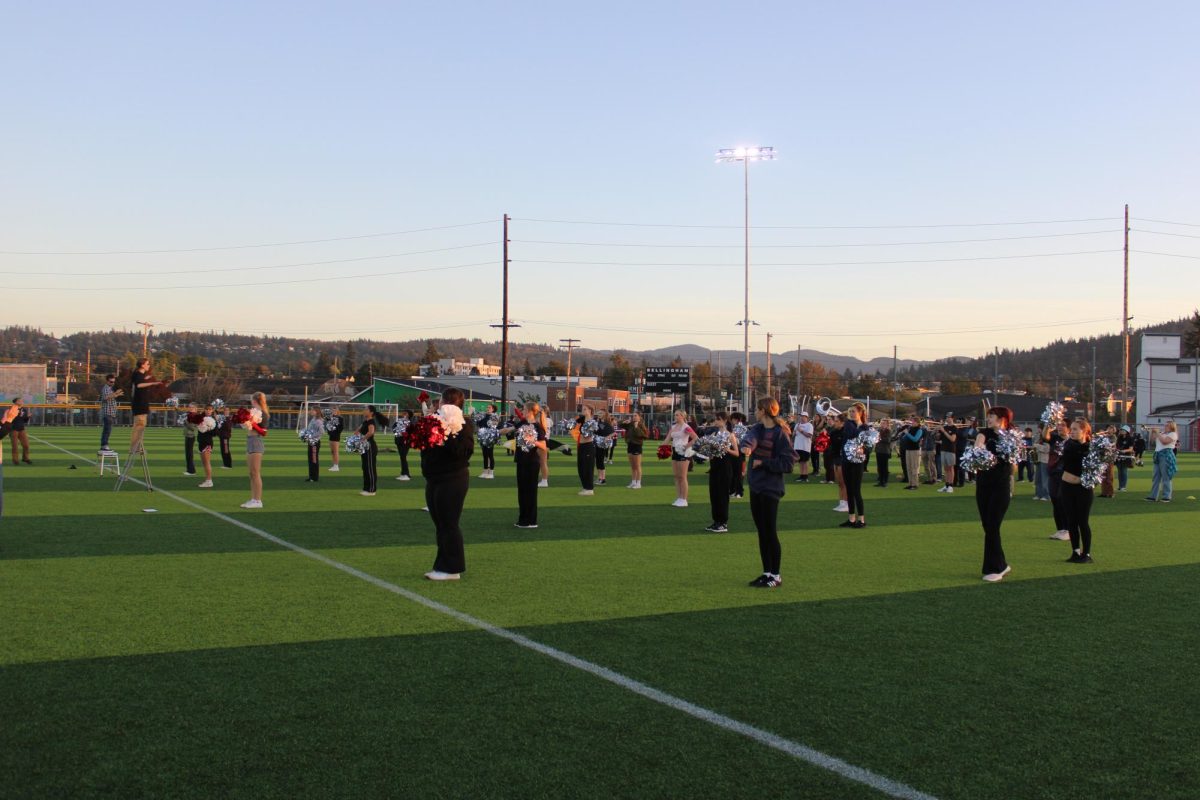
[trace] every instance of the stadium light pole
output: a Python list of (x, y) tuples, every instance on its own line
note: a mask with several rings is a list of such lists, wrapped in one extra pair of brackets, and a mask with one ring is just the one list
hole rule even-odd
[(749, 404), (749, 330), (752, 323), (749, 316), (750, 276), (749, 170), (749, 162), (775, 160), (776, 156), (774, 147), (741, 147), (718, 149), (716, 156), (716, 163), (729, 163), (742, 162), (744, 169), (744, 316), (742, 322), (744, 337), (744, 353), (742, 399), (742, 412), (748, 414)]

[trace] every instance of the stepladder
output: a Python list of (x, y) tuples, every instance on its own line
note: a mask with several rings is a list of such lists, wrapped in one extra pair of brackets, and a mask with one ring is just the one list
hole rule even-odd
[(140, 462), (143, 476), (143, 484), (147, 491), (154, 492), (149, 469), (147, 456), (144, 446), (139, 445), (136, 449), (130, 452), (123, 467), (120, 472), (114, 487), (114, 492), (119, 491), (130, 478), (129, 474), (135, 462)]

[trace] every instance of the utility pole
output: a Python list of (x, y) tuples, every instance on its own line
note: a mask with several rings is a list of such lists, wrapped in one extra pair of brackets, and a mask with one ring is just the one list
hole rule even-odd
[(89, 347), (86, 352), (86, 361), (84, 381), (90, 384), (91, 374), (91, 353)]
[(771, 358), (771, 340), (773, 335), (769, 331), (766, 335), (766, 396), (771, 397), (771, 375), (770, 370), (771, 366), (770, 362)]
[(893, 367), (892, 374), (893, 402), (892, 417), (896, 418), (898, 414), (898, 393), (897, 370), (897, 364), (898, 348), (895, 344), (893, 347)]
[(994, 405), (999, 405), (998, 362), (998, 345), (994, 349), (994, 368), (993, 395)]
[(509, 322), (508, 281), (510, 259), (509, 254), (509, 225), (510, 217), (504, 213), (502, 224), (502, 323), (488, 326), (502, 329), (501, 356), (501, 399), (500, 408), (502, 413), (508, 413), (507, 395), (508, 385), (508, 332), (510, 328), (521, 326)]
[(153, 327), (153, 323), (139, 321), (136, 323), (143, 326), (143, 358), (148, 358), (148, 332)]
[(797, 380), (796, 388), (797, 402), (801, 403), (801, 346), (798, 342), (797, 347), (796, 374)]
[(72, 365), (72, 360), (68, 359), (66, 363), (65, 374), (64, 402), (69, 402), (70, 398), (70, 386), (72, 378), (72, 373), (71, 369)]
[(1092, 345), (1092, 374), (1091, 379), (1092, 383), (1091, 396), (1093, 406), (1091, 416), (1092, 421), (1095, 422), (1098, 418), (1098, 410), (1099, 408), (1097, 394), (1096, 363), (1096, 347)]
[(1122, 377), (1121, 420), (1122, 424), (1127, 423), (1129, 381), (1130, 340), (1129, 321), (1129, 258), (1130, 246), (1129, 205), (1125, 203), (1124, 212), (1124, 257), (1123, 320), (1123, 362)]
[[(573, 338), (566, 338), (559, 341), (567, 345), (568, 353), (566, 384), (567, 402), (574, 406), (574, 398), (571, 392), (570, 384), (571, 374), (571, 362), (573, 347), (582, 340)], [(571, 412), (574, 413), (574, 408)]]

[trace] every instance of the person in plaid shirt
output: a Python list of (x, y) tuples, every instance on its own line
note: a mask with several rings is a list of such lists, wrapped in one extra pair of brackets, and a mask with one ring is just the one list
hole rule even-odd
[(105, 378), (105, 383), (101, 388), (100, 395), (102, 430), (99, 453), (112, 453), (108, 446), (109, 438), (117, 416), (117, 398), (123, 395), (123, 390), (115, 388), (116, 377), (109, 373)]

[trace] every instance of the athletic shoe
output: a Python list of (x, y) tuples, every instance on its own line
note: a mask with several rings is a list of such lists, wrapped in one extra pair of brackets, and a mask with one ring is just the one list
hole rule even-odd
[(606, 480), (604, 479), (597, 479), (595, 482), (596, 485), (602, 486), (606, 484)]
[(1061, 530), (1056, 532), (1047, 538), (1054, 540), (1065, 541), (1070, 541), (1070, 536), (1069, 531)]
[(633, 487), (632, 488), (640, 490), (642, 488), (642, 484), (641, 481), (637, 481)]
[[(21, 459), (21, 462), (28, 465), (32, 465), (33, 463), (31, 460), (27, 459)], [(187, 474), (193, 475), (196, 473), (189, 473)]]
[(429, 512), (429, 510), (427, 506), (424, 506), (420, 509), (424, 512)]
[(688, 501), (681, 498), (677, 498), (672, 504), (673, 506), (678, 507), (688, 507)]
[(761, 584), (757, 584), (756, 588), (776, 588), (782, 585), (782, 581), (781, 576), (768, 574), (763, 576), (765, 579)]
[(376, 492), (366, 491), (365, 490), (360, 492), (361, 495), (371, 497), (375, 496)]
[(1120, 492), (1126, 492), (1127, 490), (1127, 488), (1118, 488), (1117, 491)]
[(548, 480), (542, 480), (537, 484), (538, 488), (547, 488), (549, 484), (548, 485)]
[(943, 486), (936, 491), (939, 493), (944, 493), (951, 487), (947, 486)]
[(456, 581), (460, 579), (460, 574), (456, 573), (447, 573), (435, 570), (432, 570), (424, 574), (425, 578), (432, 581)]
[(514, 527), (521, 529), (535, 529), (539, 526), (536, 524), (527, 524), (529, 525), (517, 523)]
[(855, 523), (849, 520), (839, 523), (838, 527), (843, 528), (850, 528), (855, 527)]
[(765, 586), (766, 582), (772, 577), (769, 573), (764, 573), (748, 583), (749, 586), (757, 588)]
[(1083, 560), (1084, 556), (1082, 554), (1073, 551), (1072, 553), (1066, 561), (1066, 563), (1085, 563)]
[(981, 579), (987, 582), (1000, 582), (1011, 570), (1011, 566), (1007, 566), (1002, 572), (984, 575)]
[(713, 525), (706, 528), (707, 531), (717, 533), (725, 533), (729, 531), (727, 525), (720, 524), (718, 525)]
[(625, 487), (628, 489), (632, 489), (636, 488), (636, 482), (631, 482)]
[(406, 475), (401, 475), (396, 477), (397, 482), (398, 481), (410, 481), (410, 476)]
[(918, 490), (919, 487), (910, 485), (905, 487), (905, 490)]
[(340, 466), (335, 464), (330, 467), (328, 471), (333, 472), (339, 472), (340, 470)]
[(945, 491), (946, 494), (954, 493), (955, 489), (951, 484), (950, 486), (946, 486)]
[(1158, 502), (1156, 498), (1150, 497), (1144, 497), (1145, 501), (1150, 502)]
[(214, 484), (211, 480), (206, 480), (198, 485), (199, 488), (213, 488)]
[(193, 472), (184, 471), (182, 474), (187, 477), (194, 477), (197, 473)]
[(229, 466), (228, 466), (221, 465), (220, 469), (224, 469), (229, 470), (233, 468)]
[(577, 493), (580, 496), (590, 496), (594, 495), (594, 490), (583, 489)]
[(260, 500), (255, 500), (251, 499), (243, 503), (240, 507), (250, 509), (262, 508), (264, 506)]
[(867, 527), (866, 523), (862, 520), (857, 520), (851, 527), (858, 529), (861, 529)]
[(1169, 503), (1173, 502), (1171, 498), (1165, 498), (1158, 502), (1165, 503)]
[(1085, 564), (1089, 564), (1094, 563), (1094, 561), (1090, 554), (1084, 554), (1080, 556), (1078, 563)]
[(834, 507), (833, 511), (838, 512), (846, 513), (848, 510), (848, 505), (846, 501), (841, 501), (838, 505)]

